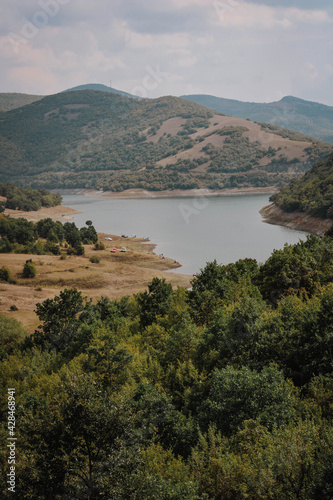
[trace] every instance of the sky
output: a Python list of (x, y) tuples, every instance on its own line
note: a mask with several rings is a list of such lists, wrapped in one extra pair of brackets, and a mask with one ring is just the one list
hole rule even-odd
[(289, 95), (333, 106), (333, 0), (126, 0), (0, 0), (0, 92), (17, 92), (42, 95), (49, 95), (81, 84), (99, 83), (144, 97), (154, 98), (164, 95), (206, 94), (252, 102), (272, 102)]

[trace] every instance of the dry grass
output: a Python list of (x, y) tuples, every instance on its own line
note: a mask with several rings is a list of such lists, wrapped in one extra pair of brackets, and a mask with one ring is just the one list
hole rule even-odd
[[(62, 261), (59, 256), (48, 255), (6, 254), (1, 254), (1, 264), (8, 267), (17, 284), (0, 283), (0, 312), (20, 320), (29, 332), (33, 331), (38, 325), (38, 319), (34, 312), (36, 303), (41, 302), (48, 298), (52, 298), (65, 288), (76, 288), (82, 291), (83, 295), (96, 300), (102, 296), (112, 299), (118, 298), (145, 290), (154, 276), (163, 277), (175, 287), (180, 286), (189, 287), (191, 276), (163, 272), (180, 266), (170, 259), (162, 259), (153, 253), (154, 245), (144, 243), (142, 239), (126, 239), (113, 235), (99, 234), (100, 239), (105, 244), (105, 250), (95, 251), (93, 245), (85, 245), (85, 256), (68, 256)], [(24, 263), (29, 257), (35, 262), (37, 269), (37, 276), (32, 279), (24, 279), (21, 275)], [(100, 258), (100, 263), (96, 264), (91, 263), (89, 258), (96, 255)], [(125, 253), (118, 252), (123, 245), (128, 249)], [(9, 311), (12, 304), (17, 307), (19, 311)], [(113, 247), (118, 249), (117, 254), (110, 253)], [(105, 240), (105, 236), (112, 236), (112, 241)]]
[[(190, 149), (178, 152), (176, 155), (170, 156), (159, 161), (157, 164), (165, 168), (167, 164), (174, 164), (179, 160), (192, 160), (207, 156), (201, 149), (209, 143), (219, 148), (223, 148), (225, 137), (214, 133), (216, 131), (224, 127), (245, 127), (249, 130), (242, 134), (243, 138), (248, 137), (251, 142), (259, 141), (266, 150), (270, 147), (275, 149), (282, 148), (277, 155), (284, 154), (290, 160), (298, 156), (303, 162), (307, 160), (309, 156), (304, 150), (313, 144), (309, 141), (297, 141), (282, 137), (276, 134), (262, 130), (260, 125), (250, 121), (236, 117), (215, 115), (210, 120), (210, 126), (207, 128), (202, 128), (190, 136), (194, 140), (198, 137), (204, 137), (203, 141), (195, 145)], [(270, 157), (265, 157), (260, 160), (260, 166), (268, 165), (271, 161)], [(205, 172), (207, 166), (200, 166), (198, 172)], [(154, 136), (158, 140), (161, 134)], [(162, 132), (162, 127), (158, 132)]]

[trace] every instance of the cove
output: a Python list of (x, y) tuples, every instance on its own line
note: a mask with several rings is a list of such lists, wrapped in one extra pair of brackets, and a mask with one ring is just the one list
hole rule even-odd
[(269, 203), (269, 196), (265, 194), (238, 195), (194, 198), (117, 199), (103, 196), (97, 197), (75, 194), (71, 195), (65, 194), (63, 198), (63, 205), (83, 212), (73, 216), (73, 220), (80, 228), (87, 220), (91, 220), (97, 231), (120, 235), (125, 234), (130, 235), (134, 234), (138, 237), (149, 237), (157, 246), (154, 252), (174, 259), (182, 265), (175, 271), (186, 274), (194, 274), (204, 267), (206, 263), (215, 259), (220, 264), (224, 264), (248, 257), (255, 258), (259, 263), (265, 261), (274, 249), (282, 249), (285, 243), (293, 244), (306, 237), (306, 233), (279, 226), (263, 223), (259, 210)]

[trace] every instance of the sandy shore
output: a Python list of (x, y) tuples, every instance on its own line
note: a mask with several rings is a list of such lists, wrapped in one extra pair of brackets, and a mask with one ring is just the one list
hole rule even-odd
[(228, 196), (256, 194), (271, 194), (277, 191), (275, 187), (266, 187), (264, 188), (240, 188), (220, 190), (202, 189), (178, 190), (150, 191), (139, 189), (134, 189), (126, 190), (121, 192), (101, 191), (85, 189), (61, 190), (57, 192), (64, 195), (69, 194), (78, 194), (96, 197), (106, 197), (122, 199), (140, 199), (145, 198), (149, 199), (160, 198), (189, 197), (200, 197), (223, 196)]

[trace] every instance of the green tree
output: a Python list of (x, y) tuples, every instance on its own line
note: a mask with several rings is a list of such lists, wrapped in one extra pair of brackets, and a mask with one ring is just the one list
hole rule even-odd
[(207, 401), (202, 405), (202, 418), (207, 421), (215, 423), (218, 429), (227, 434), (234, 433), (244, 420), (259, 418), (263, 425), (270, 429), (275, 426), (279, 426), (289, 422), (296, 416), (294, 406), (296, 402), (292, 383), (285, 380), (282, 372), (278, 370), (274, 365), (263, 367), (261, 373), (245, 367), (239, 369), (229, 366), (221, 370), (214, 370), (212, 375), (210, 391)]
[(6, 266), (2, 266), (0, 269), (0, 281), (9, 282), (11, 278), (11, 275), (9, 270)]
[(58, 351), (63, 351), (71, 346), (69, 345), (76, 340), (79, 334), (79, 329), (80, 323), (78, 315), (82, 312), (85, 306), (85, 300), (80, 292), (75, 289), (66, 289), (53, 299), (47, 299), (42, 303), (36, 304), (36, 313), (39, 319), (42, 323), (35, 332), (33, 338), (35, 343), (40, 344), (47, 349), (55, 349)]
[(137, 299), (140, 307), (140, 321), (142, 326), (145, 327), (151, 324), (156, 320), (158, 316), (162, 316), (166, 314), (169, 308), (172, 292), (172, 285), (167, 283), (164, 278), (162, 279), (155, 277), (148, 286), (148, 292), (146, 291), (137, 295)]
[(36, 277), (37, 273), (37, 269), (35, 263), (31, 260), (33, 259), (28, 259), (30, 260), (27, 260), (23, 268), (23, 273), (22, 273), (24, 278), (32, 278)]

